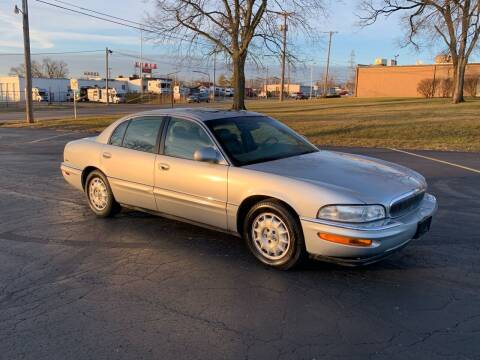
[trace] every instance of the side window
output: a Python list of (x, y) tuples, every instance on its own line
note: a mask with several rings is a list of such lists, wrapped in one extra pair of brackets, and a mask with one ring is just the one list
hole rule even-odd
[(172, 118), (169, 124), (165, 140), (165, 145), (164, 154), (170, 156), (193, 160), (193, 155), (196, 150), (205, 147), (215, 147), (215, 146), (205, 131), (197, 124), (191, 121)]
[(163, 118), (147, 117), (145, 118), (139, 118), (131, 120), (126, 132), (123, 142), (123, 147), (135, 150), (152, 153), (155, 152), (155, 148), (159, 131), (163, 120)]
[(112, 145), (117, 146), (121, 146), (125, 131), (128, 125), (129, 121), (128, 120), (123, 122), (114, 129), (110, 138), (109, 144)]

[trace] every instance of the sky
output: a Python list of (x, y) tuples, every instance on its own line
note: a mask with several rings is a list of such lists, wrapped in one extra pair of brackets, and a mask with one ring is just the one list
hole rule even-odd
[[(105, 46), (113, 50), (110, 60), (111, 76), (130, 75), (135, 71), (134, 64), (138, 60), (141, 48), (140, 31), (124, 27), (52, 7), (34, 0), (29, 0), (31, 54), (42, 53), (78, 51), (97, 51), (83, 54), (43, 55), (32, 55), (33, 59), (40, 60), (44, 57), (63, 60), (69, 65), (71, 77), (79, 77), (86, 71), (105, 73)], [(402, 28), (397, 18), (382, 20), (370, 27), (362, 28), (357, 25), (357, 0), (347, 0), (339, 1), (331, 0), (327, 18), (318, 20), (317, 27), (323, 31), (337, 31), (333, 38), (331, 55), (332, 73), (337, 72), (340, 77), (345, 75), (353, 51), (355, 55), (355, 63), (370, 64), (378, 57), (391, 58), (398, 54), (399, 64), (414, 64), (419, 60), (425, 63), (431, 63), (437, 49), (428, 49), (418, 52), (411, 48), (401, 48), (398, 43), (402, 35)], [(1, 55), (9, 53), (23, 53), (23, 44), (21, 16), (13, 13), (15, 4), (21, 5), (21, 0), (0, 0), (0, 76), (7, 75), (10, 68), (23, 62), (23, 55)], [(187, 80), (204, 76), (193, 71), (213, 72), (213, 61), (180, 59), (172, 55), (173, 51), (170, 45), (158, 45), (146, 40), (142, 48), (145, 59), (158, 64), (157, 75), (164, 75), (180, 70), (179, 76)], [(145, 22), (146, 15), (152, 12), (153, 0), (68, 0), (80, 6), (138, 22)], [(292, 80), (308, 82), (311, 76), (315, 79), (320, 78), (325, 66), (326, 52), (326, 35), (315, 43), (306, 41), (300, 37), (290, 37), (289, 41), (293, 42), (305, 55), (305, 63), (292, 67)], [(272, 57), (268, 64), (270, 75), (277, 75), (280, 67)], [(247, 70), (247, 77), (263, 76), (264, 72), (250, 65)], [(217, 62), (217, 74), (227, 73), (228, 67), (224, 60), (220, 59)]]

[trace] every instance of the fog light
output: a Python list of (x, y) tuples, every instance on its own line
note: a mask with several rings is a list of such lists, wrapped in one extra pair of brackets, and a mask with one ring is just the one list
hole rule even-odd
[(324, 233), (318, 233), (319, 238), (332, 242), (338, 243), (346, 245), (359, 246), (369, 246), (372, 244), (372, 240), (347, 237), (343, 236)]

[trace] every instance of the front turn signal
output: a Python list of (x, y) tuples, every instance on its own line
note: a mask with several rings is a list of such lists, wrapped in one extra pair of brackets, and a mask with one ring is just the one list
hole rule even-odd
[(361, 247), (369, 246), (372, 244), (372, 240), (347, 237), (343, 236), (324, 233), (318, 233), (318, 235), (320, 239), (341, 244), (355, 246), (363, 246)]

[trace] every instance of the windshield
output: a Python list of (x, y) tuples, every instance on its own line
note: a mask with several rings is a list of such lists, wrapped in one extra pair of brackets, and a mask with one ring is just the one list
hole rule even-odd
[(299, 135), (289, 128), (281, 123), (268, 117), (260, 116), (249, 117), (245, 116), (244, 117), (210, 120), (206, 122), (211, 131), (235, 165), (240, 166), (268, 161), (295, 156), (318, 151), (318, 149), (309, 143)]

